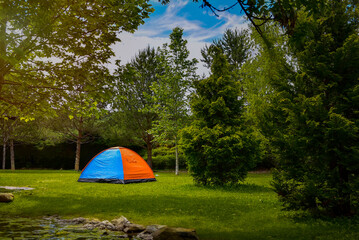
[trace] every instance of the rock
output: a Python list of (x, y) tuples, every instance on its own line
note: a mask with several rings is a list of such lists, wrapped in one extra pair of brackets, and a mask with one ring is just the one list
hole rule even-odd
[(14, 199), (14, 195), (11, 193), (0, 193), (0, 202), (12, 202)]
[(80, 218), (75, 218), (71, 220), (71, 223), (76, 224), (82, 224), (87, 222), (87, 219), (86, 219), (82, 217), (78, 217)]
[(113, 219), (111, 222), (114, 226), (117, 231), (122, 231), (130, 224), (130, 220), (129, 222), (124, 216), (121, 216), (121, 217), (117, 219)]
[(151, 234), (156, 231), (165, 227), (168, 227), (165, 225), (148, 225), (145, 230), (144, 232), (147, 233)]
[(145, 226), (137, 224), (128, 224), (124, 230), (123, 231), (127, 233), (139, 233), (145, 230), (146, 228)]
[(146, 233), (146, 231), (144, 231), (142, 232), (135, 237), (143, 240), (153, 240), (153, 236), (149, 233)]
[(199, 240), (199, 239), (194, 229), (176, 228), (171, 228), (166, 227), (159, 229), (152, 234), (153, 238), (153, 240)]
[(89, 223), (86, 224), (82, 227), (88, 230), (92, 230), (97, 227), (93, 224)]
[(109, 230), (113, 231), (116, 230), (115, 226), (113, 224), (106, 220), (101, 222), (99, 221), (94, 221), (92, 220), (88, 222), (82, 227), (89, 230), (92, 230), (96, 228), (103, 230)]
[(98, 224), (98, 228), (101, 229), (105, 229), (113, 231), (115, 230), (115, 226), (107, 220), (105, 220), (103, 221)]
[(97, 224), (102, 221), (98, 220), (100, 219), (94, 218), (89, 221), (88, 222), (88, 223), (93, 224)]

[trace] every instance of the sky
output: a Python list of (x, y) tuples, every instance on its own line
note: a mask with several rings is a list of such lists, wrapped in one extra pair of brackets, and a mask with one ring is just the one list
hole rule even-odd
[[(157, 48), (165, 43), (169, 43), (169, 35), (174, 27), (180, 27), (184, 29), (184, 38), (188, 41), (187, 46), (190, 52), (190, 58), (194, 58), (201, 59), (200, 50), (206, 45), (221, 37), (226, 29), (232, 29), (237, 28), (239, 29), (248, 28), (248, 23), (244, 18), (238, 5), (229, 11), (219, 13), (218, 17), (213, 14), (209, 8), (201, 8), (201, 3), (195, 3), (191, 0), (173, 0), (167, 5), (162, 5), (156, 0), (149, 0), (155, 10), (145, 22), (145, 24), (141, 25), (134, 34), (124, 32), (119, 35), (121, 42), (116, 44), (113, 48), (116, 55), (111, 61), (112, 63), (110, 67), (113, 71), (115, 60), (120, 59), (122, 64), (129, 62), (140, 50), (149, 46)], [(197, 72), (201, 75), (209, 73), (200, 61)], [(228, 7), (228, 5), (221, 5), (222, 0), (212, 0), (212, 4), (218, 8)], [(236, 1), (226, 0), (230, 4)]]

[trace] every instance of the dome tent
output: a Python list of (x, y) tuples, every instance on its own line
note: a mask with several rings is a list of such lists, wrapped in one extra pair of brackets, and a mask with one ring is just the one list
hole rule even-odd
[(151, 169), (143, 158), (135, 152), (129, 149), (122, 147), (114, 147), (104, 150), (91, 159), (82, 171), (78, 182), (90, 182), (113, 183), (123, 183), (121, 184), (132, 183), (145, 182), (156, 181), (155, 177)]

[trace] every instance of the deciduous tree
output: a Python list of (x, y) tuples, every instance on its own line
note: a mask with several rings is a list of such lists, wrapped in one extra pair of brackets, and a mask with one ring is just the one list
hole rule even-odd
[(117, 80), (114, 106), (117, 111), (120, 118), (125, 118), (120, 122), (125, 125), (126, 135), (134, 144), (145, 145), (147, 153), (147, 162), (152, 169), (152, 151), (154, 143), (154, 138), (150, 131), (154, 121), (158, 119), (158, 114), (153, 110), (155, 102), (151, 100), (154, 96), (154, 92), (151, 88), (152, 85), (159, 82), (159, 77), (162, 73), (161, 65), (159, 62), (159, 53), (153, 48), (148, 47), (145, 49), (140, 51), (132, 61), (124, 66), (121, 66), (119, 62), (117, 64), (116, 76)]
[[(118, 41), (118, 34), (122, 31), (133, 32), (153, 10), (147, 0), (128, 1), (124, 0), (113, 1), (103, 0), (77, 0), (73, 1), (63, 0), (37, 0), (31, 1), (22, 0), (0, 1), (0, 115), (7, 114), (11, 116), (25, 116), (24, 110), (29, 104), (37, 105), (37, 109), (49, 110), (49, 105), (56, 105), (56, 99), (53, 101), (49, 100), (58, 94), (61, 99), (61, 94), (72, 86), (72, 79), (62, 74), (64, 69), (68, 69), (74, 66), (81, 66), (83, 62), (99, 65), (105, 64), (114, 53), (110, 45)], [(96, 79), (86, 79), (86, 81), (96, 81)], [(31, 116), (32, 112), (26, 112)]]
[(179, 172), (178, 155), (178, 148), (179, 132), (184, 126), (189, 113), (188, 100), (189, 93), (192, 81), (197, 78), (196, 73), (195, 74), (197, 60), (195, 59), (189, 60), (189, 51), (187, 48), (187, 40), (183, 39), (183, 28), (175, 27), (170, 35), (170, 39), (171, 41), (169, 45), (165, 44), (160, 51), (159, 63), (164, 72), (159, 77), (159, 83), (155, 82), (152, 86), (153, 94), (152, 100), (155, 104), (152, 109), (158, 114), (159, 118), (155, 123), (151, 131), (157, 141), (175, 146), (176, 162), (176, 167), (175, 172), (177, 176)]

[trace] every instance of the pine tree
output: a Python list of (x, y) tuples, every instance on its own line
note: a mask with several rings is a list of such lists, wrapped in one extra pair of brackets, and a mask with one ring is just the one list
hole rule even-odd
[(191, 108), (195, 119), (190, 126), (184, 129), (182, 133), (182, 144), (189, 168), (190, 173), (194, 178), (195, 182), (205, 185), (220, 185), (228, 183), (235, 184), (244, 180), (247, 174), (248, 170), (254, 166), (256, 162), (257, 144), (253, 139), (250, 133), (241, 126), (244, 106), (244, 99), (240, 98), (241, 94), (238, 84), (231, 74), (230, 67), (226, 58), (218, 48), (213, 47), (213, 63), (211, 68), (212, 72), (211, 77), (195, 82), (196, 93), (193, 97), (191, 103)]

